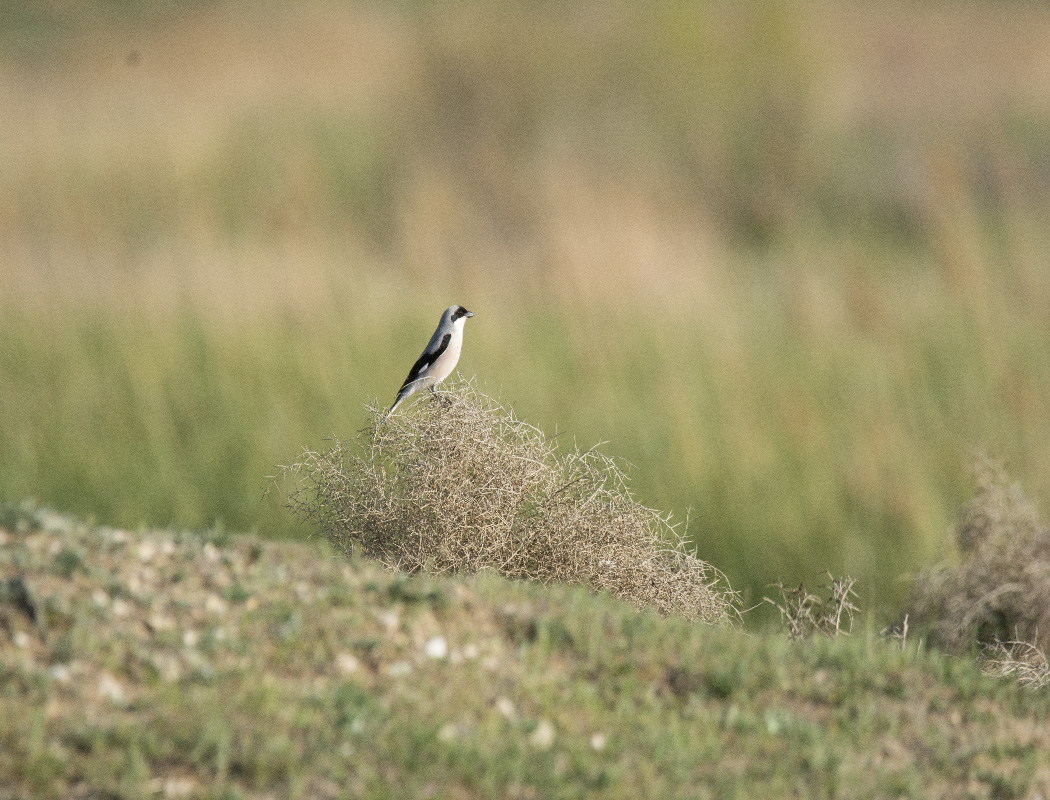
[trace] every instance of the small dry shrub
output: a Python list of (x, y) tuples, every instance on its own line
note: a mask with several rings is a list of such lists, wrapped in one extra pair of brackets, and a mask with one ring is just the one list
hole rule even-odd
[(508, 578), (583, 584), (597, 591), (605, 590), (638, 607), (646, 606), (710, 623), (723, 622), (736, 613), (736, 598), (719, 571), (688, 553), (681, 532), (663, 515), (638, 503), (628, 491), (625, 476), (613, 460), (594, 449), (582, 452), (575, 448), (563, 454), (540, 432), (467, 382), (444, 387), (440, 399), (425, 397), (383, 422), (380, 408), (370, 407), (371, 422), (350, 445), (336, 441), (325, 453), (306, 450), (288, 470), (300, 478), (287, 503), (299, 518), (315, 525), (334, 546), (348, 553), (356, 549), (386, 565), (410, 572), (471, 573), (488, 568)]
[(955, 558), (924, 571), (919, 577), (908, 607), (912, 619), (928, 631), (931, 643), (956, 652), (966, 652), (978, 644), (991, 645), (1006, 640), (1022, 640), (1036, 647), (1046, 647), (1045, 632), (1050, 630), (1050, 530), (1040, 526), (1035, 510), (1018, 485), (1008, 479), (1001, 465), (982, 454), (975, 465), (977, 495), (964, 505), (953, 531), (957, 552)]
[(835, 578), (829, 573), (830, 582), (826, 587), (829, 596), (825, 599), (808, 592), (803, 584), (794, 589), (788, 589), (779, 581), (771, 586), (777, 589), (780, 596), (779, 601), (768, 597), (762, 599), (778, 608), (790, 639), (804, 638), (818, 633), (834, 638), (851, 632), (854, 612), (859, 611), (852, 601), (857, 596), (853, 590), (854, 580), (848, 577)]
[(1045, 652), (1038, 647), (1027, 642), (1015, 641), (1011, 642), (998, 642), (987, 647), (981, 660), (982, 672), (995, 677), (1009, 677), (1015, 679), (1020, 685), (1036, 689), (1050, 685), (1050, 663)]

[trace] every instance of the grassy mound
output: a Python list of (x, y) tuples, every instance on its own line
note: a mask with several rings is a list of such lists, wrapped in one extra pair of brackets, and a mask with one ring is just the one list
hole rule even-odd
[(1050, 795), (1050, 695), (984, 677), (971, 661), (863, 636), (791, 640), (651, 614), (577, 588), (506, 581), (490, 574), (455, 581), (383, 570), (374, 562), (334, 557), (304, 543), (261, 541), (253, 537), (97, 528), (49, 513), (20, 516), (11, 528), (0, 518), (0, 632), (0, 800), (90, 798), (280, 798), (322, 800), (404, 798), (683, 798), (687, 797), (1020, 798)]
[(628, 491), (625, 475), (612, 459), (595, 450), (562, 452), (540, 432), (467, 382), (446, 388), (439, 401), (428, 397), (384, 421), (380, 409), (372, 408), (371, 423), (350, 447), (337, 441), (325, 453), (306, 450), (290, 470), (301, 478), (288, 503), (301, 519), (316, 525), (332, 544), (347, 553), (358, 547), (366, 556), (408, 572), (469, 573), (490, 569), (507, 578), (578, 584), (610, 593), (635, 605), (713, 623), (726, 621), (735, 611), (735, 597), (717, 570), (687, 552), (682, 533), (663, 515), (638, 503)]
[(1045, 649), (1050, 636), (1050, 530), (1040, 524), (1034, 507), (1017, 484), (1010, 481), (1001, 466), (982, 456), (975, 467), (977, 495), (964, 506), (954, 530), (957, 557), (921, 573), (910, 603), (909, 616), (928, 629), (932, 643), (956, 652), (967, 652), (976, 645), (993, 645), (998, 642), (1017, 641)]

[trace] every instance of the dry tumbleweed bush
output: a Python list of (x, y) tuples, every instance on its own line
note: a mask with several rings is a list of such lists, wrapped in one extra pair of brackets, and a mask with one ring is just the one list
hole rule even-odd
[(1045, 652), (1036, 646), (1026, 642), (998, 642), (986, 648), (981, 660), (982, 672), (995, 677), (1013, 677), (1020, 685), (1035, 689), (1039, 689), (1050, 685), (1050, 663)]
[(910, 616), (927, 628), (932, 642), (955, 652), (967, 652), (976, 644), (988, 645), (1007, 640), (1025, 641), (1035, 647), (1047, 647), (1046, 632), (1050, 630), (1050, 530), (1040, 526), (1035, 510), (1018, 485), (1009, 481), (1001, 466), (982, 455), (976, 464), (977, 496), (964, 506), (954, 532), (959, 558), (927, 570), (920, 575), (910, 603)]
[(381, 409), (370, 407), (371, 423), (350, 445), (337, 441), (325, 452), (306, 451), (287, 470), (300, 478), (287, 503), (302, 520), (315, 524), (332, 544), (347, 553), (357, 548), (366, 556), (407, 572), (470, 573), (489, 568), (508, 578), (583, 584), (597, 591), (605, 590), (639, 607), (647, 606), (711, 623), (724, 622), (736, 613), (736, 598), (716, 569), (686, 552), (684, 538), (668, 518), (635, 502), (626, 485), (625, 476), (612, 459), (594, 450), (559, 453), (546, 436), (467, 382), (445, 387), (440, 398), (425, 397), (404, 412), (381, 421)]

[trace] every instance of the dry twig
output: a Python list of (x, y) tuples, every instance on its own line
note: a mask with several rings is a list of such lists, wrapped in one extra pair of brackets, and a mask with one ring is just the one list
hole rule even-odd
[(832, 638), (851, 633), (854, 613), (859, 609), (851, 601), (857, 597), (853, 590), (854, 580), (848, 577), (835, 578), (829, 573), (830, 582), (827, 587), (830, 596), (825, 600), (808, 592), (803, 584), (794, 589), (788, 589), (779, 581), (771, 586), (777, 589), (780, 596), (779, 601), (767, 597), (763, 599), (777, 608), (788, 631), (789, 639), (803, 638), (818, 632)]
[(1050, 662), (1045, 652), (1034, 644), (1022, 641), (998, 642), (987, 646), (982, 661), (982, 672), (997, 677), (1013, 677), (1020, 685), (1032, 688), (1041, 688), (1050, 684)]

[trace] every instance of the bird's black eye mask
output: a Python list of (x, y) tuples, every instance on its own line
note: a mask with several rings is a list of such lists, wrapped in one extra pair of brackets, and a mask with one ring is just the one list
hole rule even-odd
[(466, 309), (461, 306), (459, 306), (453, 313), (451, 317), (451, 321), (454, 322), (470, 313), (467, 309)]

